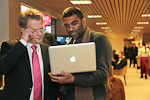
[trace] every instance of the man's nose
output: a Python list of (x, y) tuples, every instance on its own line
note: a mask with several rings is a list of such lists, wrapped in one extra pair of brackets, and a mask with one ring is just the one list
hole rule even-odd
[(70, 24), (69, 31), (73, 31), (74, 28), (72, 24), (71, 26)]

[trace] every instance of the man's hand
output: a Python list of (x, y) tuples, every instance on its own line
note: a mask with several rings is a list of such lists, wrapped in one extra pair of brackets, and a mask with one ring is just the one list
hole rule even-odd
[(33, 34), (31, 29), (26, 29), (26, 31), (23, 27), (21, 30), (22, 33), (21, 38), (22, 39), (27, 42), (31, 40), (32, 38), (32, 36)]
[(69, 83), (73, 83), (74, 81), (74, 76), (72, 74), (68, 73), (60, 72), (59, 76), (54, 76), (50, 73), (48, 73), (50, 77), (53, 82), (57, 82), (62, 84)]

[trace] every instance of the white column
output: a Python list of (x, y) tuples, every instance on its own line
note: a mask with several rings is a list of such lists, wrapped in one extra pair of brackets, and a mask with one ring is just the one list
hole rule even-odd
[(2, 41), (7, 40), (9, 40), (9, 0), (0, 0), (0, 43), (1, 45)]
[(0, 0), (0, 46), (3, 41), (7, 41), (11, 39), (20, 38), (20, 31), (18, 23), (18, 18), (20, 11), (20, 0)]

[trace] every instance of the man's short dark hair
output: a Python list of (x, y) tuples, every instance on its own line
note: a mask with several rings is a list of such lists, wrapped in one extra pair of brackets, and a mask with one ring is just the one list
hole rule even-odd
[(75, 7), (69, 7), (67, 8), (63, 11), (62, 18), (66, 17), (70, 17), (75, 14), (76, 15), (78, 15), (76, 16), (82, 20), (83, 18), (83, 14), (79, 8)]

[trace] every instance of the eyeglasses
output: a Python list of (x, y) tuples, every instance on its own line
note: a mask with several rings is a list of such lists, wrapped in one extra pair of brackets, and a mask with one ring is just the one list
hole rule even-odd
[(34, 29), (30, 31), (34, 34), (35, 34), (39, 32), (43, 33), (44, 31), (44, 29), (42, 28), (38, 29)]

